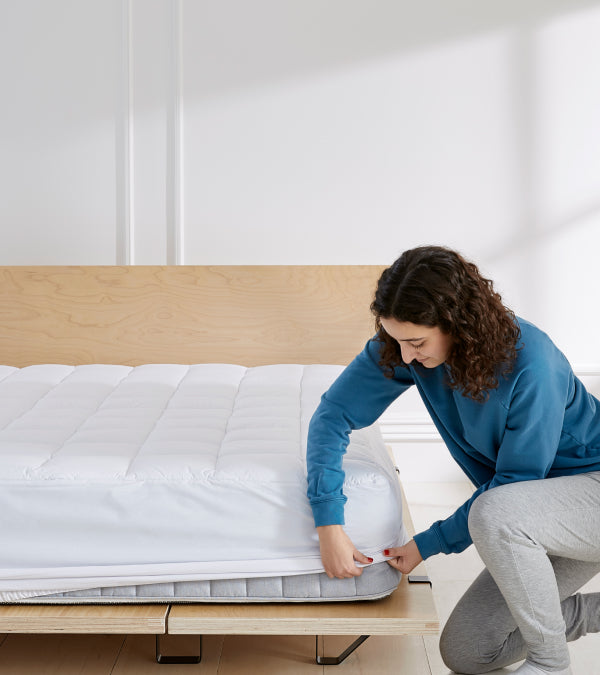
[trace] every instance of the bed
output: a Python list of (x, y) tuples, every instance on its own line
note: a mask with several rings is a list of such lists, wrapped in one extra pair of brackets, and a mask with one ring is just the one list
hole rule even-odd
[[(379, 556), (382, 549), (404, 540), (409, 535), (392, 511), (402, 512), (402, 493), (377, 429), (354, 432), (346, 463), (347, 491), (369, 489), (372, 511), (360, 509), (348, 516), (366, 553), (377, 559), (357, 580), (329, 580), (319, 568), (318, 545), (304, 496), (302, 451), (309, 419), (321, 393), (361, 348), (373, 329), (368, 307), (380, 266), (180, 267), (50, 267), (1, 269), (2, 319), (0, 474), (5, 553), (1, 565), (0, 597), (4, 602), (0, 631), (22, 630), (25, 615), (30, 630), (68, 630), (74, 616), (84, 611), (90, 629), (123, 631), (130, 610), (133, 628), (153, 633), (298, 632), (353, 634), (365, 606), (334, 605), (333, 601), (384, 598), (368, 605), (376, 609), (368, 632), (438, 631), (430, 591), (410, 588)], [(232, 533), (247, 554), (239, 562), (227, 537), (201, 561), (198, 546), (235, 520), (239, 528)], [(417, 618), (405, 601), (418, 595), (424, 610)], [(259, 461), (248, 461), (248, 445), (261, 449)], [(375, 519), (383, 524), (375, 535), (369, 526)], [(380, 615), (384, 602), (395, 616)], [(264, 556), (267, 540), (278, 545)]]

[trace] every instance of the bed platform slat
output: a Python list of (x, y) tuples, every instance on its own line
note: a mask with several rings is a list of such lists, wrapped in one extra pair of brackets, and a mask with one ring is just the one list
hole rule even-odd
[(389, 597), (376, 601), (325, 603), (312, 604), (226, 605), (173, 605), (168, 617), (168, 634), (261, 634), (282, 635), (313, 634), (328, 635), (436, 635), (440, 629), (429, 585), (409, 586), (405, 576), (396, 590)]
[(1, 605), (0, 610), (0, 633), (66, 633), (123, 634), (165, 634), (167, 625), (168, 605), (59, 605)]

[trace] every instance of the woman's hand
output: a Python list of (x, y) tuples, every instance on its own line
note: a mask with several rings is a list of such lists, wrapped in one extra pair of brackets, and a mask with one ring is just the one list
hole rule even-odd
[(316, 528), (319, 536), (322, 563), (329, 578), (348, 578), (361, 575), (363, 570), (356, 565), (355, 561), (366, 564), (372, 563), (373, 559), (365, 556), (356, 549), (341, 525), (329, 525)]
[(410, 540), (408, 543), (400, 547), (388, 549), (384, 551), (384, 555), (394, 557), (386, 562), (404, 574), (410, 573), (423, 559), (414, 540)]

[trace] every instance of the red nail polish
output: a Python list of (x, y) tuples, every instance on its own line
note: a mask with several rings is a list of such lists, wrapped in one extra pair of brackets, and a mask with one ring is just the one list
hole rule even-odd
[(383, 553), (384, 553), (385, 556), (389, 556), (390, 554), (389, 549), (385, 549)]
[(372, 563), (374, 559), (370, 557), (368, 557), (369, 562), (370, 562)]

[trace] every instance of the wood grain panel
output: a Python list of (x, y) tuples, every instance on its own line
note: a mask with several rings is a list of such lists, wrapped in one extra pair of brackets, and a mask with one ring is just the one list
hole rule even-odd
[(20, 367), (40, 363), (63, 363), (67, 364), (104, 363), (138, 365), (145, 363), (184, 363), (223, 362), (251, 366), (278, 363), (335, 363), (345, 365), (359, 352), (374, 329), (369, 307), (382, 266), (192, 266), (76, 267), (0, 267), (0, 363)]
[(0, 631), (8, 633), (118, 633), (143, 633), (162, 634), (166, 632), (166, 619), (169, 609), (168, 605), (4, 605), (0, 607)]

